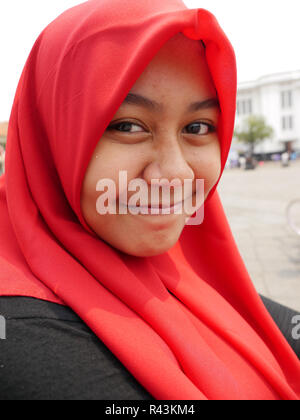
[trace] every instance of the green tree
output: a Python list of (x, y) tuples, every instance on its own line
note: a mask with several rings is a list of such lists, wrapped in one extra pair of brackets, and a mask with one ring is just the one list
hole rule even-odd
[(259, 143), (268, 138), (272, 138), (274, 131), (272, 127), (267, 125), (264, 117), (260, 116), (251, 115), (243, 121), (241, 128), (237, 127), (234, 134), (236, 138), (240, 141), (245, 143), (249, 145), (249, 150), (252, 156), (254, 152), (254, 147)]

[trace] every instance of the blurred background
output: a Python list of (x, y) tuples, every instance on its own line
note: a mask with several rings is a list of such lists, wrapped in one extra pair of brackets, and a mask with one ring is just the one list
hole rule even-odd
[[(299, 50), (300, 28), (299, 22), (300, 10), (299, 0), (248, 1), (226, 0), (183, 0), (189, 8), (205, 8), (214, 14), (230, 40), (236, 52), (238, 71), (238, 90), (235, 134), (225, 173), (219, 187), (219, 192), (234, 235), (249, 272), (258, 292), (300, 312), (300, 54)], [(0, 52), (1, 61), (0, 70), (0, 175), (5, 169), (5, 150), (8, 122), (17, 84), (27, 57), (36, 39), (45, 26), (65, 10), (82, 2), (73, 0), (2, 0), (0, 6), (0, 37), (1, 41)]]

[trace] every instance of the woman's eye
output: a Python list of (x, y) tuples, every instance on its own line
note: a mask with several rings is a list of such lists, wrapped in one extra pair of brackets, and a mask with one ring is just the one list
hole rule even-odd
[[(127, 133), (131, 133), (144, 131), (142, 127), (138, 125), (131, 122), (122, 122), (109, 127), (108, 126), (108, 130), (114, 130)], [(130, 129), (134, 127), (134, 129), (132, 130)]]
[(190, 130), (188, 130), (188, 134), (204, 135), (208, 135), (210, 133), (215, 131), (215, 128), (212, 124), (200, 122), (196, 122), (198, 123), (193, 123), (189, 125), (188, 125), (186, 129), (190, 128)]

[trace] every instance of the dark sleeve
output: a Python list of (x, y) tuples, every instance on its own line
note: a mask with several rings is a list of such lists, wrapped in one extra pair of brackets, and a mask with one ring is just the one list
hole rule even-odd
[(120, 362), (80, 319), (69, 308), (36, 299), (20, 298), (0, 298), (0, 314), (6, 318), (6, 340), (0, 340), (0, 400), (142, 400), (153, 399), (149, 393), (142, 387)]
[(294, 339), (292, 331), (295, 327), (292, 321), (295, 316), (300, 315), (298, 312), (276, 302), (268, 298), (261, 296), (262, 300), (268, 311), (272, 317), (286, 339), (300, 360), (300, 339)]
[[(0, 400), (153, 400), (152, 396), (142, 387), (120, 362), (80, 319), (71, 309), (52, 303), (31, 298), (15, 297), (17, 298), (0, 297), (0, 314), (6, 318), (6, 340), (0, 340)], [(292, 339), (292, 318), (297, 312), (293, 311), (266, 298), (262, 297), (264, 303), (289, 343), (299, 357), (300, 353), (300, 342)]]

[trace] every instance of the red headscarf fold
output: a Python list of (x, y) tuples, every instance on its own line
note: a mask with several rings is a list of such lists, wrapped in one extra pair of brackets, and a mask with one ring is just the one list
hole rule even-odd
[(109, 123), (137, 79), (165, 42), (180, 32), (193, 40), (202, 40), (206, 47), (206, 58), (219, 96), (221, 111), (219, 135), (222, 147), (222, 170), (225, 165), (233, 133), (236, 93), (236, 65), (232, 47), (213, 16), (203, 9), (190, 10), (179, 0), (91, 0), (63, 13), (41, 33), (30, 54), (19, 82), (9, 124), (5, 174), (0, 179), (0, 296), (29, 296), (67, 305), (72, 308), (147, 390), (157, 399), (300, 399), (300, 363), (266, 310), (252, 283), (236, 246), (215, 187), (211, 192), (205, 206), (205, 220), (201, 226), (186, 226), (177, 244), (169, 251), (156, 257), (140, 258), (127, 255), (109, 246), (92, 232), (84, 221), (80, 208), (81, 185), (94, 149)]

